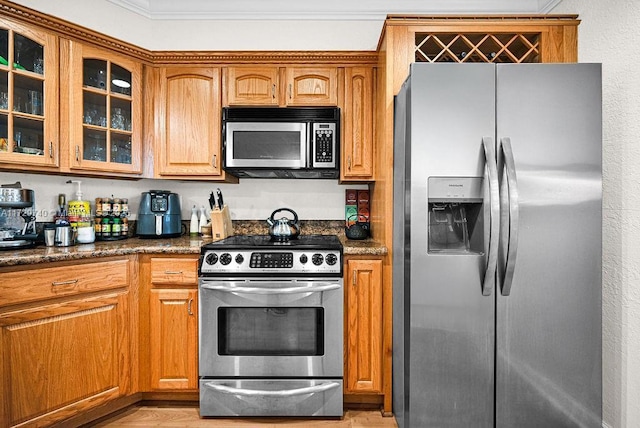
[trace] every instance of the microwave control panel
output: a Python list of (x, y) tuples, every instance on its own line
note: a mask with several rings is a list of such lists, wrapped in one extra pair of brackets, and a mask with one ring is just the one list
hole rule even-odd
[(336, 154), (337, 148), (336, 123), (313, 123), (312, 135), (313, 141), (312, 164), (311, 166), (315, 168), (336, 168)]

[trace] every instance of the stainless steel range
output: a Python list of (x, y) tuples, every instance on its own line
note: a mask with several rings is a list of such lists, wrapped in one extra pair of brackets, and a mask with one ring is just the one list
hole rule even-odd
[(232, 237), (204, 245), (201, 250), (199, 288), (199, 352), (200, 416), (294, 416), (339, 417), (343, 415), (343, 272), (342, 245), (335, 235), (308, 235), (284, 242), (272, 241), (268, 235)]

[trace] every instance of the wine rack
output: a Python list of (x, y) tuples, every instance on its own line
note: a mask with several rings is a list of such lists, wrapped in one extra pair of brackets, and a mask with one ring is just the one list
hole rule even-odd
[(457, 33), (415, 33), (415, 62), (456, 62), (460, 63), (471, 62), (512, 63), (535, 63), (540, 62), (540, 33), (495, 33), (491, 34), (483, 33)]

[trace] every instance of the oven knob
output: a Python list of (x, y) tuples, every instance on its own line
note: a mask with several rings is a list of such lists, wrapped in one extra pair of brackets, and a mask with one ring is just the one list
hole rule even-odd
[(317, 253), (312, 256), (312, 263), (317, 266), (321, 265), (323, 263), (324, 259), (322, 255)]
[(302, 254), (299, 259), (302, 264), (306, 264), (308, 262), (308, 258), (306, 254)]
[(242, 254), (238, 254), (235, 258), (236, 263), (238, 264), (242, 264), (243, 260), (244, 262), (244, 256), (243, 258)]
[(205, 260), (208, 265), (213, 265), (218, 261), (218, 257), (217, 254), (213, 253), (211, 253), (206, 256)]
[(229, 265), (227, 264), (231, 263), (232, 259), (231, 255), (228, 253), (222, 253), (224, 254), (220, 255), (220, 263), (224, 265)]
[(335, 254), (331, 253), (326, 255), (326, 262), (328, 265), (332, 265), (336, 264), (337, 260), (337, 256)]

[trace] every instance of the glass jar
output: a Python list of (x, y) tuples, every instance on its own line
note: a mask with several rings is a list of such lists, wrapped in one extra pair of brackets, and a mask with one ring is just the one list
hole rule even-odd
[(106, 238), (110, 238), (112, 235), (111, 225), (111, 221), (109, 217), (104, 217), (102, 220), (101, 236), (103, 239)]
[(129, 225), (128, 224), (128, 219), (127, 217), (123, 217), (122, 219), (121, 232), (121, 236), (126, 237), (128, 236)]
[(115, 198), (113, 199), (112, 208), (112, 215), (116, 216), (120, 216), (121, 210), (121, 201), (119, 198)]
[(121, 221), (119, 217), (114, 217), (111, 222), (111, 231), (112, 237), (119, 237), (121, 234)]

